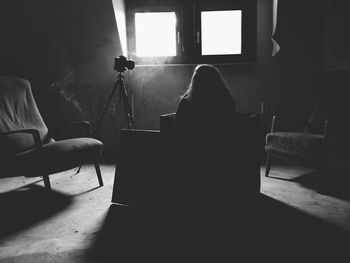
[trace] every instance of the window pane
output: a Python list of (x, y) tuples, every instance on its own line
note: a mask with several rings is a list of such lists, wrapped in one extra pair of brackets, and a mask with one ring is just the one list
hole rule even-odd
[(136, 55), (145, 57), (156, 56), (176, 56), (176, 16), (175, 12), (150, 12), (148, 13), (135, 13), (136, 46)]
[(223, 11), (201, 11), (201, 33), (202, 55), (222, 55), (241, 54), (242, 24), (241, 25), (242, 18), (242, 14), (241, 10), (227, 10)]

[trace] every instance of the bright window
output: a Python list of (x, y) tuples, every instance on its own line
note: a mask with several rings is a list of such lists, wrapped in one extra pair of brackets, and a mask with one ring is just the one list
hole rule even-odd
[(207, 63), (211, 64), (234, 63), (256, 63), (257, 42), (257, 0), (180, 0), (174, 1), (154, 0), (150, 1), (138, 0), (126, 1), (127, 47), (131, 59), (135, 60), (137, 64), (143, 65), (182, 64), (192, 64)]
[(201, 11), (201, 55), (233, 55), (242, 53), (242, 10), (225, 10), (223, 11)]
[(176, 56), (176, 16), (175, 12), (141, 12), (139, 13), (135, 13), (135, 27), (136, 49), (136, 55), (139, 57), (146, 57), (169, 56)]

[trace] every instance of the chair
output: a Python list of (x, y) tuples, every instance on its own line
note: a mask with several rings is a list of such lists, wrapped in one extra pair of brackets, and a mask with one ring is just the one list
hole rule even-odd
[(163, 156), (165, 165), (163, 169), (167, 186), (168, 200), (177, 208), (173, 210), (183, 211), (184, 218), (191, 218), (195, 221), (212, 224), (230, 224), (234, 221), (242, 223), (249, 218), (253, 218), (258, 207), (258, 200), (260, 193), (260, 155), (259, 148), (260, 118), (259, 114), (243, 113), (236, 113), (232, 119), (229, 131), (218, 126), (209, 127), (204, 123), (188, 123), (188, 129), (182, 133), (178, 134), (177, 140), (174, 140), (174, 122), (175, 114), (167, 114), (160, 116), (160, 129), (163, 141)]
[[(100, 186), (104, 186), (99, 165), (99, 160), (103, 147), (103, 143), (95, 139), (91, 138), (91, 130), (89, 122), (76, 122), (48, 129), (43, 120), (37, 107), (36, 103), (32, 94), (30, 82), (22, 78), (0, 76), (0, 83), (0, 177), (10, 177), (23, 175), (27, 177), (31, 177), (42, 176), (46, 190), (51, 191), (49, 175), (76, 167), (85, 162), (94, 162), (98, 180)], [(53, 137), (61, 130), (69, 130), (74, 131), (72, 138), (65, 138)], [(83, 133), (85, 137), (80, 137)], [(80, 133), (79, 137), (76, 132)]]
[(293, 130), (295, 131), (282, 131), (278, 124), (282, 119), (281, 116), (275, 115), (272, 118), (271, 130), (266, 136), (265, 150), (267, 154), (266, 159), (266, 165), (265, 176), (268, 177), (272, 164), (273, 157), (274, 158), (315, 169), (319, 174), (319, 183), (317, 187), (320, 189), (324, 174), (325, 167), (329, 142), (329, 133), (328, 120), (325, 119), (324, 109), (323, 104), (323, 96), (320, 95), (306, 124), (303, 131)]
[(350, 124), (348, 120), (349, 110), (349, 101), (348, 92), (350, 84), (350, 70), (331, 70), (323, 73), (321, 77), (322, 83), (317, 101), (305, 127), (305, 132), (298, 133), (294, 132), (280, 132), (278, 126), (278, 118), (274, 117), (271, 131), (266, 137), (266, 142), (265, 149), (267, 153), (266, 170), (265, 175), (268, 176), (271, 166), (271, 157), (276, 158), (283, 159), (287, 161), (297, 161), (297, 163), (315, 169), (318, 173), (317, 191), (323, 193), (329, 193), (338, 188), (342, 184), (345, 184), (340, 187), (346, 187), (348, 178), (349, 170)]
[[(120, 135), (112, 199), (113, 203), (127, 204), (134, 207), (143, 208), (148, 211), (154, 211), (154, 222), (164, 223), (170, 221), (178, 224), (191, 221), (196, 222), (196, 218), (200, 218), (200, 222), (230, 221), (229, 216), (233, 216), (236, 221), (256, 218), (255, 214), (258, 209), (258, 198), (260, 194), (260, 153), (258, 148), (260, 116), (247, 113), (238, 113), (233, 121), (234, 129), (232, 136), (238, 142), (235, 146), (241, 148), (241, 169), (234, 170), (230, 175), (232, 184), (225, 184), (226, 180), (220, 180), (221, 176), (218, 172), (212, 174), (212, 178), (218, 177), (218, 183), (214, 185), (198, 178), (198, 180), (175, 175), (174, 170), (183, 165), (173, 163), (173, 155), (175, 151), (174, 134), (174, 123), (175, 113), (160, 115), (160, 130), (130, 130), (122, 129)], [(231, 162), (235, 162), (235, 156), (226, 156)], [(203, 145), (207, 145), (207, 141), (203, 141)]]

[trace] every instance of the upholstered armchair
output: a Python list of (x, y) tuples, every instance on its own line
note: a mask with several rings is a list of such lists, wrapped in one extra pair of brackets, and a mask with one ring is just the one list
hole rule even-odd
[(316, 134), (305, 132), (297, 132), (279, 131), (276, 127), (276, 123), (278, 119), (278, 115), (274, 115), (272, 121), (272, 125), (270, 133), (267, 134), (266, 138), (266, 142), (265, 149), (267, 153), (267, 157), (266, 166), (265, 176), (268, 176), (271, 168), (271, 157), (275, 157), (281, 159), (289, 161), (294, 161), (299, 163), (303, 163), (304, 165), (317, 168), (321, 166), (321, 162), (327, 139), (327, 123), (325, 123), (325, 128), (323, 134)]
[(319, 177), (317, 188), (320, 189), (324, 174), (330, 140), (328, 121), (324, 113), (323, 100), (322, 96), (320, 96), (317, 101), (311, 114), (303, 130), (299, 131), (298, 130), (288, 131), (282, 130), (278, 123), (283, 120), (279, 115), (275, 115), (272, 117), (271, 128), (270, 132), (266, 135), (266, 140), (265, 149), (267, 154), (266, 159), (266, 165), (265, 176), (268, 177), (272, 164), (274, 158), (315, 169), (318, 173)]
[[(76, 167), (86, 162), (93, 162), (96, 170), (97, 176), (100, 186), (102, 186), (103, 182), (99, 165), (99, 161), (103, 146), (101, 141), (91, 138), (91, 128), (89, 122), (81, 122), (71, 123), (50, 129), (46, 125), (41, 116), (32, 93), (30, 82), (24, 79), (12, 77), (0, 77), (0, 177), (24, 176), (31, 177), (42, 176), (44, 181), (45, 188), (50, 191), (51, 187), (49, 179), (49, 175)], [(74, 134), (69, 138), (64, 130), (75, 130)], [(59, 134), (65, 135), (60, 137)]]
[[(174, 125), (175, 113), (160, 115), (160, 131), (134, 130), (121, 130), (120, 139), (119, 152), (113, 192), (112, 202), (121, 203), (134, 204), (138, 206), (146, 205), (152, 202), (162, 203), (167, 201), (167, 196), (173, 195), (177, 203), (185, 195), (176, 185), (189, 186), (192, 182), (195, 187), (199, 187), (200, 179), (187, 178), (183, 182), (183, 177), (176, 176), (174, 172), (178, 167), (183, 167), (183, 164), (174, 163), (175, 146), (174, 135)], [(229, 191), (233, 193), (244, 192), (240, 197), (240, 200), (244, 199), (242, 195), (247, 195), (253, 199), (257, 198), (260, 193), (260, 153), (258, 148), (259, 132), (259, 116), (246, 113), (238, 113), (233, 121), (233, 125), (232, 138), (236, 138), (234, 147), (240, 149), (240, 156), (228, 155), (227, 158), (228, 164), (236, 162), (235, 158), (239, 158), (240, 166), (227, 176), (232, 177), (233, 185)], [(219, 190), (215, 193), (213, 185), (208, 185), (209, 191), (208, 198), (213, 200), (220, 194)], [(217, 159), (225, 154), (223, 152), (219, 153), (208, 153), (212, 162), (218, 162), (221, 160), (214, 160), (218, 155)], [(196, 151), (205, 150), (209, 152), (207, 140), (212, 139), (215, 143), (215, 138), (206, 138), (203, 142), (203, 147)], [(217, 172), (211, 176), (219, 181), (220, 174)], [(208, 130), (202, 132), (208, 134)], [(206, 185), (205, 180), (202, 185)], [(162, 194), (158, 193), (161, 189)]]
[(174, 120), (175, 114), (160, 115), (160, 130), (162, 138), (163, 156), (163, 173), (167, 191), (163, 196), (169, 195), (169, 202), (182, 211), (186, 210), (185, 215), (201, 220), (215, 222), (219, 220), (226, 221), (235, 220), (240, 221), (249, 218), (248, 214), (252, 217), (258, 207), (258, 202), (260, 191), (260, 155), (259, 146), (260, 118), (259, 114), (243, 113), (236, 113), (232, 118), (230, 128), (226, 131), (220, 127), (209, 127), (204, 123), (191, 123), (188, 130), (176, 134)]

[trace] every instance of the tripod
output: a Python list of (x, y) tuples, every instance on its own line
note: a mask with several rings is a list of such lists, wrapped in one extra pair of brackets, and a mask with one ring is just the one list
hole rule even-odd
[(110, 103), (117, 89), (119, 88), (119, 101), (123, 99), (123, 104), (128, 127), (130, 129), (135, 129), (134, 117), (127, 97), (127, 93), (125, 87), (124, 79), (125, 77), (123, 73), (119, 71), (117, 78), (117, 80), (113, 88), (108, 100), (106, 104), (95, 128), (94, 129), (95, 132), (99, 127), (102, 121)]
[[(129, 130), (130, 129), (135, 129), (134, 118), (127, 96), (127, 92), (126, 92), (124, 80), (125, 76), (122, 72), (119, 72), (118, 77), (117, 75), (117, 80), (113, 88), (108, 100), (98, 121), (97, 125), (93, 129), (93, 136), (95, 136), (96, 132), (98, 129), (102, 121), (110, 103), (115, 93), (119, 86), (119, 102), (122, 98), (127, 122)], [(80, 165), (76, 173), (77, 175), (80, 171), (81, 167), (81, 165)]]

